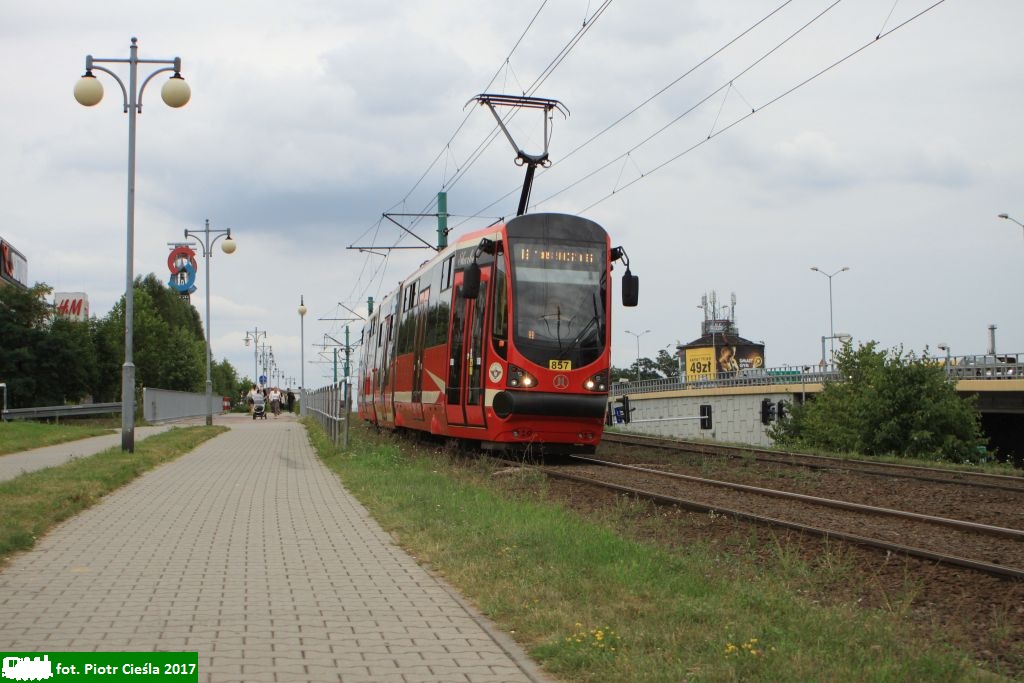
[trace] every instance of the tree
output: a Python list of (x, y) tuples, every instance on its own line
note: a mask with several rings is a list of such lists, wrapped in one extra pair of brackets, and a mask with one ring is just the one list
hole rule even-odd
[(664, 349), (659, 350), (658, 355), (654, 362), (656, 371), (663, 377), (677, 379), (679, 378), (680, 370), (680, 365), (678, 357), (674, 354), (670, 354)]
[(779, 444), (869, 455), (886, 454), (967, 462), (977, 461), (985, 443), (974, 399), (960, 399), (941, 365), (925, 353), (919, 358), (902, 350), (877, 351), (877, 342), (872, 341), (854, 350), (848, 343), (837, 355), (837, 365), (843, 380), (828, 383), (820, 395), (802, 406), (793, 406), (787, 419), (774, 424), (769, 434)]
[(90, 324), (55, 316), (52, 305), (45, 299), (53, 290), (44, 283), (37, 283), (31, 288), (11, 286), (0, 287), (0, 335), (5, 347), (0, 357), (0, 380), (8, 384), (9, 403), (13, 408), (60, 404), (78, 401), (92, 392), (96, 382), (96, 362)]
[(0, 381), (7, 383), (8, 404), (14, 408), (44, 405), (37, 402), (39, 348), (46, 335), (46, 327), (53, 309), (44, 299), (53, 290), (44, 283), (37, 283), (31, 289), (10, 285), (0, 287), (0, 338), (4, 347), (0, 357)]
[[(151, 274), (145, 278), (137, 278), (135, 284), (133, 314), (133, 361), (136, 367), (136, 390), (143, 386), (182, 391), (205, 392), (205, 340), (202, 328), (198, 323), (198, 315), (189, 303), (174, 294)], [(120, 400), (120, 378), (124, 355), (124, 298), (122, 298), (99, 325), (97, 345), (99, 360), (99, 382), (102, 392), (116, 400)]]
[(234, 400), (238, 395), (239, 378), (238, 378), (236, 369), (225, 359), (219, 362), (215, 361), (211, 362), (211, 375), (214, 394), (231, 397)]

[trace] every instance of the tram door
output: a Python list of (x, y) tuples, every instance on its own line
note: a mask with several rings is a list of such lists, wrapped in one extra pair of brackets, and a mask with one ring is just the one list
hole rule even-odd
[(484, 398), (483, 355), (485, 347), (483, 343), (484, 323), (490, 268), (481, 268), (479, 295), (476, 299), (466, 299), (463, 294), (462, 273), (456, 275), (453, 297), (451, 325), (451, 338), (449, 346), (449, 371), (446, 400), (447, 419), (449, 424), (472, 426), (484, 426)]
[(429, 288), (420, 292), (418, 296), (415, 318), (415, 326), (413, 352), (413, 364), (412, 391), (411, 398), (413, 415), (419, 419), (423, 419), (422, 388), (422, 380), (424, 364), (424, 349), (428, 312)]

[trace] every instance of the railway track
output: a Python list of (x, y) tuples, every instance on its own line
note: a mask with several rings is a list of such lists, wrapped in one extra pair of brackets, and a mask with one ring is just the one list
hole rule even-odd
[(727, 515), (735, 518), (843, 541), (1017, 580), (1024, 579), (1024, 530), (861, 503), (749, 485), (587, 457), (577, 456), (572, 459), (573, 465), (560, 467), (537, 466), (545, 475), (690, 510)]
[(863, 475), (910, 479), (918, 481), (984, 488), (1024, 494), (1024, 476), (1016, 476), (942, 469), (923, 466), (880, 462), (837, 457), (759, 449), (751, 447), (735, 447), (701, 441), (685, 441), (638, 435), (604, 432), (601, 443), (646, 447), (686, 453), (746, 459), (761, 462), (819, 470), (838, 470), (855, 471)]

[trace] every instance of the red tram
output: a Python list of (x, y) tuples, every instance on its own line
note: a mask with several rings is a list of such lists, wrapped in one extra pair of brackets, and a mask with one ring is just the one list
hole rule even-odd
[(621, 259), (627, 268), (622, 280), (622, 304), (636, 306), (639, 280), (629, 272), (628, 258), (620, 247), (612, 248), (608, 234), (595, 222), (569, 214), (527, 214), (464, 236), (421, 267), (380, 302), (363, 331), (363, 353), (359, 373), (359, 417), (382, 427), (423, 431), (442, 436), (479, 442), (484, 449), (517, 450), (532, 448), (543, 453), (593, 452), (602, 437), (609, 385), (612, 262)]

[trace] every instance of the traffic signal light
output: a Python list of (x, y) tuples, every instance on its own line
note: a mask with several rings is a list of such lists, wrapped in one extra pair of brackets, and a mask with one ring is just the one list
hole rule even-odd
[(761, 404), (761, 421), (763, 425), (768, 425), (775, 417), (776, 405), (768, 398), (763, 398)]
[(630, 407), (630, 403), (628, 395), (625, 395), (615, 401), (623, 406), (621, 410), (623, 423), (629, 424), (631, 420), (631, 414), (632, 410)]
[(712, 429), (712, 406), (709, 404), (700, 404), (700, 429), (705, 430)]
[(612, 404), (608, 404), (606, 412), (605, 421), (607, 426), (612, 426), (614, 423), (613, 409), (611, 405)]
[(779, 400), (777, 404), (776, 418), (780, 421), (784, 419), (786, 415), (786, 402), (783, 400)]

